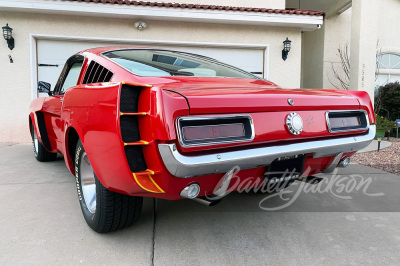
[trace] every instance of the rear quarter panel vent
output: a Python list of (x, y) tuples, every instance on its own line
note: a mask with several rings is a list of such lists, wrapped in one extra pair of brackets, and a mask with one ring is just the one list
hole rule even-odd
[(94, 61), (91, 61), (87, 69), (82, 83), (84, 84), (97, 83), (108, 82), (112, 79), (113, 73), (109, 70), (98, 63)]
[(144, 157), (143, 150), (141, 145), (131, 145), (141, 141), (139, 130), (138, 122), (139, 116), (132, 113), (138, 113), (139, 97), (142, 89), (139, 87), (127, 85), (122, 85), (121, 89), (120, 106), (120, 124), (122, 141), (127, 145), (124, 148), (128, 164), (132, 172), (138, 172), (145, 171), (147, 167)]

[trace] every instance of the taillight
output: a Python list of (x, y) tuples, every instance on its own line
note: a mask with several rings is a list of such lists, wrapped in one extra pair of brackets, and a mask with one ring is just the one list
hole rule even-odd
[(241, 137), (245, 136), (244, 125), (239, 123), (235, 124), (219, 125), (194, 126), (184, 127), (182, 128), (183, 138), (186, 140), (200, 140), (205, 139), (222, 138), (237, 137)]
[(330, 118), (330, 124), (331, 128), (335, 128), (352, 127), (356, 127), (361, 125), (361, 122), (359, 117), (338, 117), (334, 118)]
[(202, 146), (215, 145), (229, 143), (251, 141), (254, 137), (254, 130), (252, 120), (249, 115), (235, 115), (233, 116), (214, 116), (180, 117), (177, 121), (178, 136), (181, 146), (185, 147)]
[(326, 118), (328, 129), (332, 133), (339, 132), (354, 131), (368, 129), (369, 125), (368, 117), (366, 111), (362, 110), (352, 110), (350, 111), (331, 111), (326, 113)]

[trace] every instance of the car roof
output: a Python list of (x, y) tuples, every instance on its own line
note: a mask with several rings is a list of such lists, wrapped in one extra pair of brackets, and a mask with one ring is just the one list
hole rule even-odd
[(130, 50), (135, 49), (139, 50), (143, 49), (150, 50), (160, 50), (165, 51), (178, 52), (192, 55), (208, 59), (208, 60), (219, 61), (214, 58), (213, 58), (198, 54), (187, 52), (177, 50), (173, 50), (165, 48), (146, 47), (128, 46), (107, 46), (105, 47), (99, 47), (87, 49), (77, 53), (78, 54), (90, 53), (92, 54), (99, 55), (105, 52), (121, 50)]
[(90, 53), (98, 55), (105, 52), (117, 50), (128, 49), (154, 49), (156, 48), (146, 47), (128, 46), (108, 46), (104, 47), (97, 47), (84, 50), (80, 52), (77, 54)]

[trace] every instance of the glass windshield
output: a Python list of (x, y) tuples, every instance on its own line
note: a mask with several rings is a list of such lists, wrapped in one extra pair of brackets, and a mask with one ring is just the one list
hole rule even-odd
[(132, 73), (141, 76), (184, 76), (207, 77), (228, 77), (235, 78), (260, 79), (260, 78), (250, 73), (240, 69), (220, 62), (214, 59), (198, 55), (175, 51), (152, 49), (128, 49), (126, 50), (121, 50), (106, 52), (103, 55)]

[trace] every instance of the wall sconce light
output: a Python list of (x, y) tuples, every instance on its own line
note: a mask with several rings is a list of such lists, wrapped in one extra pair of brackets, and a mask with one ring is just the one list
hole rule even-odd
[(9, 48), (11, 51), (14, 47), (14, 38), (12, 36), (12, 28), (8, 26), (8, 22), (7, 25), (3, 27), (2, 26), (3, 32), (3, 36), (4, 38), (7, 42)]
[(135, 28), (139, 28), (137, 29), (141, 30), (147, 27), (147, 24), (145, 22), (139, 21), (134, 24)]
[(282, 58), (285, 62), (287, 58), (291, 48), (291, 42), (287, 37), (286, 39), (283, 43), (284, 45), (284, 49), (282, 51)]

